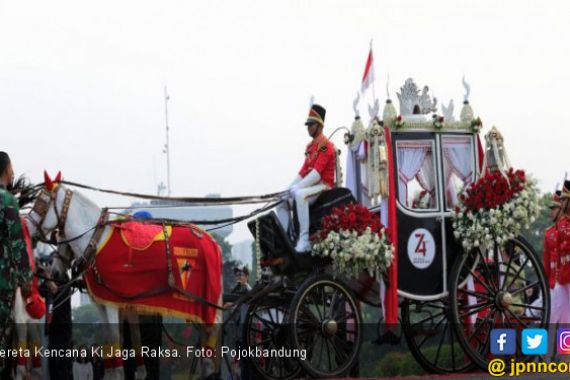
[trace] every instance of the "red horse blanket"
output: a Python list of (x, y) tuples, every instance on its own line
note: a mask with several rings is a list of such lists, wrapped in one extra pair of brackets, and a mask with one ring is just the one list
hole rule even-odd
[[(113, 224), (111, 232), (107, 239), (99, 245), (95, 260), (95, 265), (84, 275), (90, 292), (97, 301), (121, 307), (131, 307), (142, 313), (159, 313), (163, 315), (171, 315), (208, 324), (215, 323), (217, 310), (204, 302), (187, 297), (175, 288), (181, 289), (216, 305), (220, 304), (222, 288), (221, 274), (222, 266), (220, 247), (210, 235), (195, 226), (179, 226), (167, 227), (167, 237), (162, 226), (131, 221)], [(174, 287), (168, 285), (169, 267), (166, 243), (170, 251), (170, 267), (174, 282)], [(161, 290), (160, 294), (151, 294)]]

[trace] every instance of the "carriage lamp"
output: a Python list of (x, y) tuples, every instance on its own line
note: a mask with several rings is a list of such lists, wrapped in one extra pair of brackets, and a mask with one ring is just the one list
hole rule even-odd
[(353, 142), (355, 138), (355, 135), (349, 132), (348, 132), (344, 134), (344, 141), (345, 145), (347, 145)]

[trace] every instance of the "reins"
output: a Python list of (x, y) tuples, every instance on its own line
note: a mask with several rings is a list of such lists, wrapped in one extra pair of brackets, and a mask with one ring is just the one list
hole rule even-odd
[(169, 197), (147, 194), (119, 191), (100, 188), (64, 180), (60, 183), (75, 187), (99, 192), (124, 196), (150, 200), (157, 200), (179, 202), (190, 203), (197, 206), (202, 205), (235, 205), (246, 204), (263, 203), (278, 199), (288, 192), (284, 191), (262, 195), (234, 197), (222, 197), (218, 198), (206, 197)]
[[(187, 226), (196, 224), (205, 225), (215, 225), (205, 231), (217, 230), (241, 222), (273, 208), (283, 201), (283, 197), (288, 191), (257, 196), (218, 198), (172, 197), (165, 197), (143, 194), (102, 189), (68, 181), (61, 181), (60, 183), (89, 190), (125, 196), (183, 203), (174, 207), (183, 207), (199, 205), (236, 205), (262, 203), (267, 204), (247, 214), (236, 217), (213, 220), (202, 220), (186, 221), (171, 219), (138, 219), (124, 213), (110, 212), (108, 208), (103, 208), (97, 224), (76, 236), (69, 238), (65, 236), (64, 229), (73, 193), (70, 189), (65, 189), (65, 198), (60, 211), (57, 206), (57, 192), (42, 190), (38, 196), (39, 200), (30, 211), (40, 217), (39, 221), (31, 217), (29, 218), (40, 232), (40, 240), (50, 242), (43, 233), (42, 225), (52, 202), (56, 216), (57, 224), (54, 231), (59, 231), (61, 240), (57, 240), (56, 245), (68, 244), (80, 239), (94, 231), (90, 241), (82, 255), (74, 261), (70, 261), (58, 256), (65, 266), (77, 269), (76, 275), (67, 282), (58, 287), (58, 293), (72, 287), (88, 270), (92, 270), (96, 282), (116, 297), (126, 300), (134, 300), (156, 296), (169, 291), (174, 291), (189, 299), (196, 301), (206, 306), (221, 310), (228, 310), (219, 305), (179, 287), (174, 281), (171, 254), (165, 225), (180, 226)], [(147, 224), (161, 224), (165, 233), (165, 239), (168, 268), (168, 284), (161, 288), (151, 290), (134, 295), (127, 295), (109, 287), (104, 281), (95, 263), (95, 255), (97, 247), (105, 226), (112, 224), (119, 224), (134, 220)], [(74, 294), (72, 290), (69, 295), (55, 305), (54, 309), (63, 304)], [(108, 219), (110, 214), (119, 216), (119, 219), (110, 221)], [(123, 209), (139, 209), (143, 207), (132, 206)]]

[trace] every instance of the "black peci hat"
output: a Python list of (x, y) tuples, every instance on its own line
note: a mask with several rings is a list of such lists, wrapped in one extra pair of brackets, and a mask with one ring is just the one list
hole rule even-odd
[(561, 197), (562, 199), (567, 198), (565, 199), (570, 198), (570, 180), (565, 180), (564, 183), (561, 193)]
[(324, 122), (326, 113), (326, 109), (323, 107), (317, 104), (313, 104), (310, 110), (309, 115), (305, 124), (306, 125), (308, 125), (315, 122), (321, 124), (319, 125), (324, 125)]
[(247, 276), (249, 276), (249, 270), (246, 264), (242, 267), (235, 267), (234, 270), (234, 274), (236, 274), (240, 272), (242, 272)]
[(551, 202), (549, 206), (550, 209), (560, 208), (561, 206), (560, 200), (561, 194), (562, 193), (561, 190), (556, 190), (554, 194), (552, 196)]

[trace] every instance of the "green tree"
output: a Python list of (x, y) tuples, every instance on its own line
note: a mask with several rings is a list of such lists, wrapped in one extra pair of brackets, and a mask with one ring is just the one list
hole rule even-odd
[(541, 206), (541, 210), (540, 214), (535, 221), (531, 224), (530, 228), (523, 230), (521, 234), (525, 237), (541, 258), (543, 257), (544, 237), (544, 231), (554, 223), (550, 218), (550, 211), (548, 207), (550, 205), (552, 194), (550, 193), (546, 193), (541, 196), (540, 202)]
[(73, 322), (78, 324), (85, 323), (85, 324), (90, 323), (100, 323), (99, 313), (95, 304), (94, 303), (90, 303), (85, 305), (78, 307), (72, 309), (72, 318)]
[(232, 247), (230, 243), (224, 238), (216, 234), (212, 234), (213, 237), (220, 246), (222, 251), (222, 257), (223, 265), (222, 269), (223, 283), (223, 289), (224, 293), (228, 293), (234, 288), (235, 284), (233, 269), (241, 263), (234, 259), (231, 253)]
[(99, 313), (95, 304), (93, 303), (92, 303), (78, 307), (72, 309), (72, 332), (73, 340), (77, 345), (82, 344), (89, 345), (95, 343), (99, 344), (103, 343), (102, 329), (98, 327), (101, 322)]

